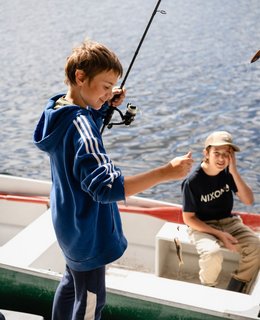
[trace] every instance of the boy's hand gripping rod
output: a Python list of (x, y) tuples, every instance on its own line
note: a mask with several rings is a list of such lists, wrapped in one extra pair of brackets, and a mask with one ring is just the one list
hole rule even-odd
[[(103, 125), (101, 130), (101, 134), (102, 134), (106, 126), (110, 129), (114, 125), (124, 124), (128, 125), (133, 121), (136, 114), (137, 110), (136, 106), (129, 104), (128, 103), (126, 112), (124, 116), (121, 111), (118, 108), (110, 106), (104, 119)], [(130, 64), (123, 80), (120, 86), (120, 89), (124, 89), (123, 88), (137, 56), (143, 42), (151, 24), (156, 13), (159, 12), (162, 14), (166, 14), (167, 13), (163, 10), (158, 10), (161, 0), (158, 0), (158, 1), (154, 9), (150, 19), (137, 48)], [(110, 123), (112, 117), (115, 110), (119, 112), (122, 119), (122, 122), (116, 123)]]

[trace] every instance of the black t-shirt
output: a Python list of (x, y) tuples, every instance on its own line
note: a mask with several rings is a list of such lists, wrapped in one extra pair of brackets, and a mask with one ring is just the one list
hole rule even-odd
[(233, 208), (233, 193), (238, 191), (232, 176), (228, 171), (228, 169), (223, 170), (217, 176), (210, 176), (206, 174), (200, 165), (190, 176), (183, 181), (182, 186), (183, 207), (183, 211), (190, 212), (194, 212), (199, 219), (204, 221), (211, 220), (217, 220), (231, 216), (231, 212)]

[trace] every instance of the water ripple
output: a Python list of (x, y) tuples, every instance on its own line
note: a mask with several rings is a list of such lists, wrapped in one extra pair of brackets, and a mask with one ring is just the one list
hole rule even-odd
[[(260, 2), (256, 0), (205, 1), (201, 0), (164, 0), (160, 6), (167, 11), (167, 15), (156, 15), (127, 82), (128, 95), (127, 100), (138, 106), (141, 110), (130, 128), (117, 127), (105, 131), (104, 136), (105, 145), (112, 158), (122, 169), (124, 173), (128, 175), (160, 165), (174, 157), (192, 150), (196, 165), (201, 161), (203, 141), (210, 131), (222, 129), (232, 132), (243, 151), (237, 155), (239, 168), (254, 190), (256, 200), (253, 208), (245, 208), (236, 201), (236, 209), (260, 211), (260, 129), (260, 89), (260, 63), (249, 64), (250, 58), (259, 48), (259, 40), (256, 31), (260, 29)], [(66, 57), (70, 52), (72, 46), (78, 43), (87, 36), (104, 43), (116, 51), (126, 69), (130, 62), (155, 4), (148, 0), (138, 1), (100, 0), (89, 2), (78, 0), (76, 5), (72, 6), (70, 0), (38, 0), (37, 5), (31, 0), (12, 0), (1, 3), (3, 14), (0, 18), (1, 40), (0, 44), (1, 74), (0, 86), (1, 116), (0, 146), (1, 160), (1, 171), (19, 175), (45, 179), (50, 177), (48, 157), (32, 145), (32, 134), (36, 123), (47, 99), (52, 95), (66, 89), (63, 83), (63, 68)], [(180, 202), (180, 181), (161, 185), (144, 192), (142, 196), (171, 201)]]

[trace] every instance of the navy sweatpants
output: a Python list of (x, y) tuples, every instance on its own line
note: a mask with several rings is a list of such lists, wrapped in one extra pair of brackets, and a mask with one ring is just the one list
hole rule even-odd
[(91, 271), (79, 272), (72, 270), (67, 266), (62, 279), (56, 291), (53, 304), (52, 320), (101, 320), (101, 312), (105, 304), (106, 293), (105, 288), (105, 266)]

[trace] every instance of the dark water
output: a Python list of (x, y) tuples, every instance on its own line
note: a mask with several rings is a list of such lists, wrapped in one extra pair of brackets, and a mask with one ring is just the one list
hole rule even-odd
[[(162, 164), (174, 157), (192, 150), (196, 165), (201, 160), (204, 138), (213, 130), (229, 130), (243, 151), (237, 155), (238, 167), (248, 183), (253, 187), (256, 200), (254, 206), (248, 208), (236, 202), (235, 209), (260, 212), (260, 110), (260, 61), (253, 64), (248, 63), (252, 56), (260, 47), (260, 0), (176, 0), (162, 0), (160, 8), (167, 11), (167, 16), (157, 13), (126, 84), (128, 95), (126, 101), (137, 105), (141, 110), (131, 128), (119, 127), (104, 131), (104, 139), (107, 149), (113, 160), (118, 163), (126, 175), (136, 173)], [(129, 1), (113, 0), (78, 1), (60, 0), (10, 0), (1, 2), (0, 31), (1, 35), (0, 50), (1, 72), (0, 86), (1, 116), (0, 147), (1, 171), (21, 176), (45, 179), (50, 178), (48, 158), (31, 144), (33, 130), (48, 97), (67, 88), (63, 83), (63, 68), (66, 57), (70, 52), (72, 47), (87, 37), (104, 43), (117, 53), (126, 71), (156, 3), (150, 0), (133, 0)], [(157, 186), (141, 195), (167, 201), (180, 202), (180, 181)]]

